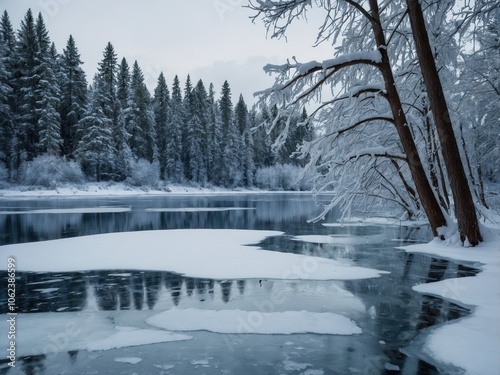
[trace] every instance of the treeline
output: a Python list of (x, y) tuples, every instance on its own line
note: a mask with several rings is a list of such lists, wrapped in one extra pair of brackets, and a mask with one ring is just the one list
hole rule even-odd
[[(75, 39), (70, 35), (62, 54), (58, 53), (55, 44), (51, 41), (41, 13), (37, 18), (28, 10), (16, 34), (6, 11), (2, 15), (0, 25), (0, 170), (10, 182), (21, 182), (23, 170), (37, 160), (58, 160), (62, 163), (77, 162), (88, 179), (94, 181), (125, 181), (140, 176), (156, 175), (163, 180), (176, 183), (189, 182), (230, 187), (255, 185), (257, 172), (278, 164), (304, 165), (304, 161), (291, 156), (299, 143), (312, 138), (313, 132), (305, 111), (291, 120), (276, 121), (273, 130), (269, 132), (259, 125), (275, 118), (277, 108), (249, 109), (241, 94), (233, 107), (230, 85), (225, 81), (218, 96), (213, 85), (206, 87), (202, 80), (193, 83), (188, 75), (182, 87), (177, 75), (169, 88), (162, 72), (152, 95), (146, 86), (143, 73), (137, 61), (130, 65), (125, 58), (119, 60), (112, 44), (106, 46), (97, 73), (89, 86)], [(289, 138), (277, 152), (273, 145), (284, 128), (288, 129)]]

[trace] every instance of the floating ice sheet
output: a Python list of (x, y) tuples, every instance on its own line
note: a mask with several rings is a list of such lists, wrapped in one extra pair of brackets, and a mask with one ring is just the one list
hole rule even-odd
[(215, 279), (294, 279), (317, 280), (346, 280), (372, 278), (386, 272), (367, 268), (352, 266), (330, 259), (272, 251), (265, 251), (256, 246), (247, 246), (259, 242), (267, 237), (280, 235), (283, 233), (272, 231), (195, 229), (197, 230), (171, 230), (113, 233), (31, 243), (25, 243), (0, 247), (0, 255), (4, 260), (9, 256), (14, 256), (16, 260), (16, 270), (21, 271), (48, 272), (69, 272), (73, 271), (126, 269), (168, 271), (192, 277)]
[(304, 311), (269, 312), (234, 310), (205, 310), (192, 308), (182, 309), (174, 308), (146, 319), (146, 323), (155, 327), (176, 331), (194, 331), (203, 330), (227, 334), (284, 334), (307, 333), (347, 335), (360, 334), (361, 330), (353, 321), (341, 315), (332, 313), (319, 313)]

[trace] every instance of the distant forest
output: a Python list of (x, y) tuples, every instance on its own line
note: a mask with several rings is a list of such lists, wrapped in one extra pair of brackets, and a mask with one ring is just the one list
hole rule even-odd
[[(229, 82), (225, 81), (218, 96), (212, 83), (207, 87), (201, 79), (194, 84), (188, 75), (183, 85), (176, 75), (169, 87), (163, 73), (159, 75), (156, 87), (152, 95), (146, 86), (143, 73), (137, 61), (131, 64), (123, 57), (120, 61), (111, 42), (106, 46), (97, 72), (89, 85), (75, 39), (71, 35), (61, 54), (51, 40), (41, 13), (36, 18), (29, 9), (16, 33), (13, 28), (7, 12), (2, 13), (0, 28), (0, 181), (18, 184), (49, 185), (55, 182), (108, 181), (128, 181), (137, 186), (159, 182), (207, 184), (231, 188), (243, 186), (250, 187), (259, 184), (267, 188), (265, 180), (288, 167), (287, 179), (307, 162), (292, 155), (302, 141), (313, 139), (313, 132), (305, 111), (291, 118), (276, 121), (271, 129), (260, 125), (276, 118), (276, 107), (249, 108), (241, 95), (234, 106)], [(279, 150), (273, 146), (285, 127), (289, 136)], [(283, 183), (271, 187), (284, 188)]]

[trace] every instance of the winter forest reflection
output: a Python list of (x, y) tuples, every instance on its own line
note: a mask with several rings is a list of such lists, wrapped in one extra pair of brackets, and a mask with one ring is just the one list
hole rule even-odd
[[(168, 197), (148, 198), (74, 199), (58, 200), (54, 199), (9, 201), (0, 202), (2, 206), (0, 212), (0, 245), (46, 240), (104, 233), (167, 229), (189, 229), (202, 228), (225, 229), (262, 229), (279, 230), (296, 227), (298, 223), (302, 224), (316, 214), (319, 209), (309, 196), (300, 194), (289, 196), (273, 194), (258, 196), (219, 196), (213, 200), (203, 196), (195, 197)], [(69, 207), (87, 209), (85, 213), (72, 212), (67, 214), (63, 211)], [(101, 207), (114, 208), (119, 212), (98, 212)], [(51, 210), (58, 213), (37, 213), (41, 210)], [(97, 212), (89, 212), (94, 208)]]

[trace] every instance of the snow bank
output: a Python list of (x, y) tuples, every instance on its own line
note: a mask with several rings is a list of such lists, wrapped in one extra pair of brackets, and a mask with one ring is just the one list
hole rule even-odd
[(176, 331), (193, 331), (204, 330), (218, 333), (233, 334), (287, 334), (306, 333), (329, 334), (345, 335), (360, 334), (361, 330), (353, 321), (341, 315), (330, 313), (317, 313), (305, 311), (291, 311), (266, 313), (258, 311), (226, 310), (215, 311), (211, 310), (204, 310), (192, 308), (182, 309), (174, 308), (146, 319), (146, 323), (155, 327)]
[[(265, 193), (283, 193), (283, 191), (275, 192), (256, 189), (245, 189), (231, 190), (219, 187), (199, 187), (179, 185), (170, 185), (157, 189), (147, 189), (136, 187), (132, 187), (122, 183), (89, 183), (84, 185), (76, 185), (60, 187), (53, 189), (40, 189), (21, 187), (0, 190), (0, 197), (8, 198), (17, 197), (21, 198), (40, 197), (96, 197), (119, 196), (153, 196), (176, 195), (189, 195), (226, 194), (235, 194), (250, 193), (254, 194)], [(311, 194), (310, 192), (296, 192), (294, 193)]]
[(417, 252), (452, 260), (478, 262), (482, 271), (476, 276), (445, 280), (433, 283), (417, 285), (413, 289), (419, 292), (441, 297), (462, 305), (473, 307), (471, 316), (439, 326), (431, 331), (425, 343), (424, 349), (426, 353), (440, 362), (464, 368), (467, 374), (488, 375), (500, 375), (500, 288), (500, 235), (486, 233), (485, 241), (475, 248), (465, 248), (459, 245), (447, 245), (438, 240), (422, 245), (411, 245), (403, 248), (408, 252)]
[(396, 218), (384, 217), (372, 217), (368, 218), (354, 217), (350, 218), (337, 223), (323, 223), (323, 226), (330, 227), (355, 226), (379, 225), (384, 226), (395, 226), (414, 227), (418, 227), (428, 225), (428, 221), (422, 220), (400, 220)]
[(169, 230), (114, 233), (4, 246), (0, 247), (0, 259), (5, 259), (9, 256), (16, 257), (16, 270), (21, 271), (48, 272), (69, 272), (73, 271), (126, 269), (143, 270), (164, 270), (192, 277), (215, 279), (248, 279), (252, 278), (275, 279), (340, 280), (362, 279), (376, 277), (385, 272), (371, 269), (346, 265), (334, 260), (316, 257), (262, 250), (256, 246), (245, 246), (258, 243), (267, 237), (281, 235), (281, 232), (272, 231), (196, 229), (192, 230)]

